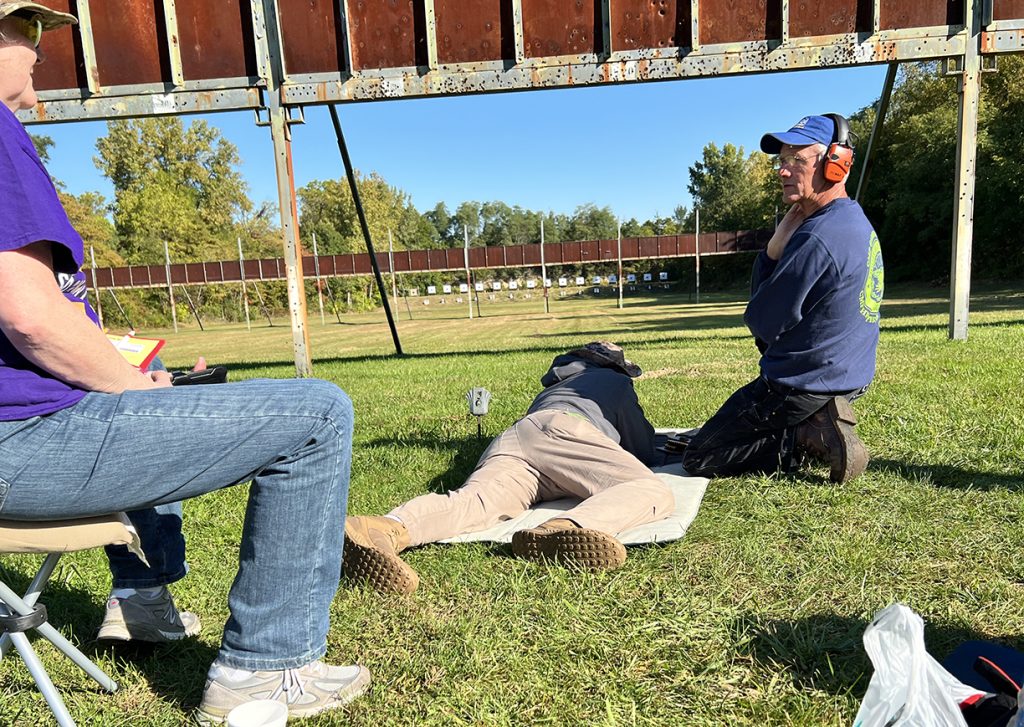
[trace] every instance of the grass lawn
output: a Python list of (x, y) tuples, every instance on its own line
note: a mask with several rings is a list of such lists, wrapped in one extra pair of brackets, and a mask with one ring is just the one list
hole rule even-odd
[[(334, 603), (328, 660), (366, 663), (376, 680), (370, 693), (341, 712), (307, 724), (398, 725), (850, 725), (872, 670), (859, 640), (874, 611), (898, 600), (924, 616), (929, 651), (940, 659), (961, 641), (982, 637), (1024, 649), (1024, 473), (1024, 412), (1018, 400), (1024, 378), (1024, 292), (979, 287), (973, 301), (969, 342), (947, 342), (945, 290), (936, 288), (892, 289), (884, 306), (878, 375), (870, 392), (858, 402), (859, 430), (874, 457), (866, 475), (847, 486), (831, 486), (820, 470), (795, 479), (748, 477), (712, 481), (697, 519), (683, 541), (631, 550), (626, 566), (608, 574), (582, 575), (516, 561), (505, 549), (480, 545), (430, 546), (408, 553), (423, 582), (412, 598), (384, 597), (343, 584)], [(349, 392), (357, 412), (350, 513), (381, 513), (417, 493), (459, 486), (485, 445), (466, 413), (465, 391), (483, 385), (495, 394), (484, 428), (492, 437), (525, 412), (553, 355), (579, 343), (603, 337), (620, 342), (647, 373), (637, 383), (638, 396), (655, 426), (695, 425), (706, 419), (729, 394), (756, 374), (757, 353), (741, 322), (744, 294), (738, 292), (689, 303), (686, 297), (630, 298), (622, 311), (610, 300), (555, 300), (548, 315), (540, 302), (484, 305), (484, 317), (466, 321), (464, 307), (423, 305), (397, 309), (406, 358), (396, 360), (382, 313), (355, 315), (321, 325), (314, 300), (309, 321), (315, 372)], [(132, 654), (101, 650), (92, 641), (110, 582), (102, 550), (68, 556), (44, 599), (53, 620), (122, 684), (119, 693), (106, 696), (43, 645), (40, 649), (73, 713), (85, 725), (183, 724), (201, 696), (206, 668), (215, 654), (235, 566), (247, 488), (238, 486), (185, 505), (192, 574), (174, 588), (179, 604), (202, 615), (205, 627), (199, 640)], [(167, 337), (167, 364), (185, 368), (199, 353), (231, 367), (233, 378), (291, 376), (293, 369), (288, 321), (255, 320), (251, 334), (242, 326), (139, 333)], [(49, 712), (16, 655), (0, 668), (0, 724), (45, 724)], [(3, 557), (3, 572), (17, 588), (27, 583), (35, 559)]]

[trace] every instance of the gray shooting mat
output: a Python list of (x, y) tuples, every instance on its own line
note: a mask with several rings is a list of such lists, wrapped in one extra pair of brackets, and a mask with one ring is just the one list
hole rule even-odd
[[(669, 486), (675, 498), (675, 510), (669, 517), (618, 533), (616, 537), (625, 545), (637, 545), (666, 542), (681, 539), (696, 516), (709, 481), (707, 478), (687, 476), (675, 456), (662, 456), (663, 464), (651, 468), (659, 478)], [(457, 543), (482, 541), (502, 543), (510, 543), (514, 532), (535, 527), (578, 505), (581, 500), (574, 498), (564, 498), (558, 500), (542, 502), (514, 518), (502, 521), (485, 530), (460, 535), (440, 542), (447, 543)], [(682, 429), (658, 429), (659, 442), (663, 443), (668, 434), (688, 430)]]

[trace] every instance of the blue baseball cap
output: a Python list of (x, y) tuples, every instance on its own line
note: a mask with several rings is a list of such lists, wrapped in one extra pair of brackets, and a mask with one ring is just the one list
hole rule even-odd
[(760, 143), (760, 151), (770, 154), (779, 154), (783, 145), (804, 146), (816, 143), (827, 145), (832, 142), (835, 132), (835, 123), (831, 118), (816, 115), (804, 117), (786, 132), (768, 133), (762, 136)]

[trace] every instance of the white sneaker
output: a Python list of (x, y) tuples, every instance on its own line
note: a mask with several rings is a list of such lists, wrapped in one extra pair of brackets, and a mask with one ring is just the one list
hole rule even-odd
[(367, 691), (371, 682), (370, 672), (362, 665), (342, 666), (330, 666), (318, 660), (297, 669), (256, 671), (238, 680), (232, 680), (227, 673), (216, 666), (212, 667), (196, 717), (199, 724), (218, 724), (224, 722), (229, 712), (240, 704), (259, 699), (268, 699), (282, 702), (288, 706), (289, 718), (299, 718), (342, 707)]

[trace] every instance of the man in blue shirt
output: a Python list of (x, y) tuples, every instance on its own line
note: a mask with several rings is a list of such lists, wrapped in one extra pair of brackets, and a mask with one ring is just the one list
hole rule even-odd
[(794, 472), (806, 458), (822, 460), (830, 466), (830, 479), (841, 484), (860, 475), (868, 465), (868, 452), (853, 429), (857, 419), (849, 402), (863, 394), (874, 375), (883, 285), (883, 265), (878, 237), (858, 204), (847, 196), (845, 184), (853, 158), (847, 121), (839, 115), (807, 116), (786, 132), (765, 134), (761, 141), (761, 151), (776, 155), (783, 201), (791, 206), (765, 250), (759, 254), (753, 269), (751, 297), (743, 317), (761, 353), (759, 377), (733, 394), (691, 440), (682, 464), (691, 475), (726, 476), (750, 472)]

